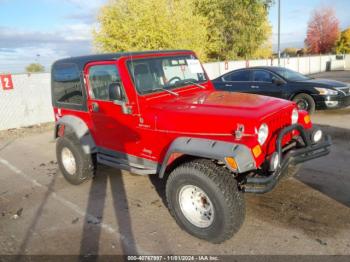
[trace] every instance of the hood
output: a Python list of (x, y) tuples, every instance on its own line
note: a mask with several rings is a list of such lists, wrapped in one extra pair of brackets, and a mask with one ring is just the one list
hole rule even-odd
[(252, 130), (272, 115), (288, 110), (292, 111), (294, 104), (289, 101), (270, 97), (250, 94), (209, 90), (176, 97), (172, 97), (164, 101), (155, 103), (149, 107), (147, 111), (152, 112), (149, 116), (156, 115), (156, 128), (164, 130), (169, 130), (181, 132), (202, 133), (230, 134), (237, 129), (237, 124), (244, 124), (247, 128)]
[(301, 82), (307, 83), (314, 86), (315, 87), (345, 87), (349, 84), (346, 83), (334, 80), (326, 79), (311, 79), (309, 80), (303, 81)]

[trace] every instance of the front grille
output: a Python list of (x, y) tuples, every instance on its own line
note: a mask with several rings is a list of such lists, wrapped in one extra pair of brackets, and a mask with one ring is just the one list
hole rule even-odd
[[(280, 131), (284, 128), (291, 125), (291, 111), (289, 110), (281, 112), (275, 114), (269, 118), (266, 122), (269, 127), (269, 135), (266, 146), (266, 153), (269, 154), (274, 153), (275, 149), (276, 140), (278, 136)], [(292, 134), (290, 133), (283, 138), (282, 144), (285, 144), (289, 142), (292, 138)]]
[(274, 115), (267, 121), (268, 127), (269, 125), (270, 135), (272, 135), (278, 133), (280, 130), (290, 125), (291, 125), (291, 112), (287, 111), (288, 112), (282, 112)]
[(338, 88), (336, 89), (342, 92), (346, 95), (349, 95), (350, 93), (350, 86), (342, 88)]

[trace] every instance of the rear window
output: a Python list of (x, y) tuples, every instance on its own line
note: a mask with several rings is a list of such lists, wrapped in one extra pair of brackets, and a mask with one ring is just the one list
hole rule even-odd
[(53, 82), (53, 96), (55, 101), (59, 103), (65, 103), (79, 105), (83, 105), (83, 100), (82, 87), (80, 79), (80, 73), (78, 68), (76, 64), (70, 63), (60, 64), (55, 66), (52, 73), (53, 74), (52, 78)]

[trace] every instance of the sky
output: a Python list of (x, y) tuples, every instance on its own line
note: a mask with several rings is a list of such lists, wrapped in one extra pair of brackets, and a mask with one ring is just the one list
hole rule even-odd
[[(333, 7), (340, 24), (341, 31), (342, 30), (350, 26), (350, 0), (281, 0), (281, 48), (282, 50), (287, 47), (295, 47), (299, 48), (303, 47), (306, 35), (308, 22), (312, 13), (315, 8), (324, 7), (326, 8)], [(274, 52), (277, 50), (278, 26), (278, 0), (274, 0), (275, 3), (270, 10), (269, 19), (273, 29), (273, 35), (272, 39)]]
[[(108, 0), (0, 0), (0, 72), (6, 72), (15, 73), (24, 72), (26, 65), (35, 62), (42, 63), (48, 71), (52, 62), (60, 58), (93, 53), (92, 34), (92, 29), (97, 26), (96, 19), (99, 8)], [(281, 0), (281, 12), (282, 16), (281, 31), (281, 47), (302, 47), (306, 33), (307, 23), (314, 8), (321, 6), (332, 6), (335, 10), (342, 29), (350, 25), (350, 0)], [(271, 8), (269, 18), (273, 28), (273, 46), (276, 50), (277, 40), (277, 0), (275, 0), (275, 5)]]

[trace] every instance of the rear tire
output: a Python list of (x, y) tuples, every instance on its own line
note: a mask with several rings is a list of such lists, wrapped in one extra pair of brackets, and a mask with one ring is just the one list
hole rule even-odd
[(78, 140), (73, 137), (59, 137), (56, 143), (56, 151), (57, 161), (60, 169), (63, 175), (68, 182), (74, 185), (78, 185), (88, 180), (94, 176), (95, 166), (94, 156), (90, 154), (86, 154), (83, 150)]
[(300, 109), (308, 111), (309, 114), (313, 114), (315, 111), (315, 107), (316, 107), (314, 99), (309, 95), (304, 93), (300, 93), (293, 98), (293, 101), (297, 103), (298, 109)]
[(210, 160), (202, 159), (198, 159), (182, 164), (171, 172), (166, 185), (166, 195), (169, 209), (179, 226), (186, 231), (196, 237), (215, 243), (220, 243), (232, 237), (240, 228), (243, 223), (245, 215), (245, 203), (242, 193), (238, 190), (237, 183), (232, 174), (226, 169), (217, 165)]

